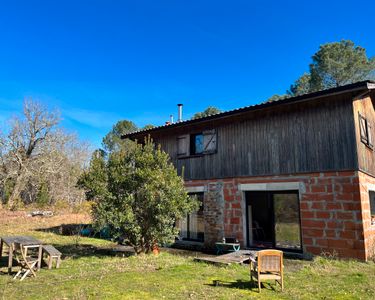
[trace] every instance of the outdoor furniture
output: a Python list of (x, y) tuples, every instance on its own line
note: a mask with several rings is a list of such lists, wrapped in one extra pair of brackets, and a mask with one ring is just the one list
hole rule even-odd
[(262, 250), (257, 252), (257, 262), (254, 258), (250, 258), (250, 278), (252, 283), (254, 277), (257, 279), (259, 292), (261, 292), (261, 281), (266, 280), (274, 280), (281, 285), (281, 290), (283, 290), (283, 252), (278, 250)]
[(35, 269), (39, 261), (38, 257), (27, 255), (28, 249), (36, 247), (40, 247), (38, 246), (25, 246), (21, 244), (15, 243), (14, 244), (14, 250), (19, 249), (21, 254), (21, 257), (17, 256), (17, 260), (20, 264), (21, 268), (16, 274), (13, 279), (17, 279), (20, 275), (20, 281), (24, 280), (29, 274), (34, 277), (36, 277)]
[(24, 245), (22, 246), (26, 248), (26, 256), (27, 254), (27, 249), (30, 248), (38, 248), (38, 256), (37, 269), (39, 270), (41, 266), (42, 256), (42, 242), (32, 237), (26, 236), (9, 236), (5, 237), (1, 237), (0, 246), (0, 259), (2, 256), (4, 244), (8, 247), (9, 251), (8, 262), (8, 273), (10, 274), (12, 270), (13, 257), (15, 249), (15, 244)]
[(240, 244), (238, 243), (229, 243), (217, 242), (215, 243), (216, 249), (216, 253), (217, 255), (221, 254), (225, 252), (236, 252), (240, 250)]
[(50, 269), (52, 268), (53, 260), (56, 259), (56, 268), (59, 268), (61, 260), (61, 255), (62, 253), (53, 246), (51, 245), (42, 245), (43, 253), (46, 253), (48, 257), (48, 269)]

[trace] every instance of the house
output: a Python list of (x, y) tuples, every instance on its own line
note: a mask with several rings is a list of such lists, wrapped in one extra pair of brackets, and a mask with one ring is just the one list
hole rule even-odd
[(169, 154), (178, 171), (184, 178), (187, 190), (198, 197), (202, 204), (201, 209), (180, 222), (182, 240), (211, 247), (224, 237), (236, 237), (243, 247), (276, 248), (287, 251), (316, 254), (326, 252), (344, 257), (367, 260), (373, 255), (375, 248), (375, 159), (373, 139), (373, 127), (375, 123), (375, 81), (364, 81), (344, 86), (277, 101), (245, 107), (199, 119), (183, 121), (129, 134), (123, 137), (140, 140), (149, 135)]

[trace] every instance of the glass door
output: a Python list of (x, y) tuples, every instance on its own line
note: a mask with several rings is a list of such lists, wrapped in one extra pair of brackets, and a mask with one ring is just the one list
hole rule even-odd
[(264, 248), (277, 248), (292, 251), (301, 251), (301, 237), (300, 220), (299, 197), (298, 191), (281, 191), (272, 192), (263, 191), (261, 192), (246, 192), (247, 210), (247, 239), (249, 247)]
[(275, 242), (275, 247), (278, 248), (292, 250), (301, 250), (301, 238), (300, 225), (299, 204), (298, 193), (273, 193), (274, 222)]

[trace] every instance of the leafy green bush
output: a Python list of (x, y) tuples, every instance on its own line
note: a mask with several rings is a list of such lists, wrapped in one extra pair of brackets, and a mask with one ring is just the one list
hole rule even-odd
[(102, 155), (95, 154), (90, 165), (90, 170), (81, 177), (79, 184), (85, 188), (88, 199), (96, 201), (93, 207), (93, 219), (98, 228), (108, 227), (113, 238), (124, 238), (135, 249), (136, 253), (148, 252), (155, 246), (173, 241), (178, 234), (175, 224), (176, 220), (183, 217), (194, 210), (198, 209), (198, 202), (187, 195), (182, 178), (178, 176), (177, 172), (170, 160), (168, 154), (164, 152), (148, 138), (143, 145), (134, 143), (128, 146), (110, 154), (108, 160)]

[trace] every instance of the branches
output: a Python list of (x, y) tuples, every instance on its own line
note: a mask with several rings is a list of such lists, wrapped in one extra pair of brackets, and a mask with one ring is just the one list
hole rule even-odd
[(60, 119), (60, 114), (56, 111), (51, 111), (40, 103), (29, 99), (24, 101), (23, 114), (10, 120), (7, 134), (0, 134), (0, 191), (4, 189), (5, 180), (11, 180), (14, 184), (11, 195), (8, 200), (8, 206), (12, 207), (25, 195), (34, 195), (33, 202), (42, 184), (50, 193), (50, 200), (63, 199), (74, 199), (80, 202), (83, 198), (83, 192), (74, 187), (80, 174), (83, 166), (87, 160), (88, 154), (88, 145), (79, 142), (76, 136), (63, 132), (58, 126)]

